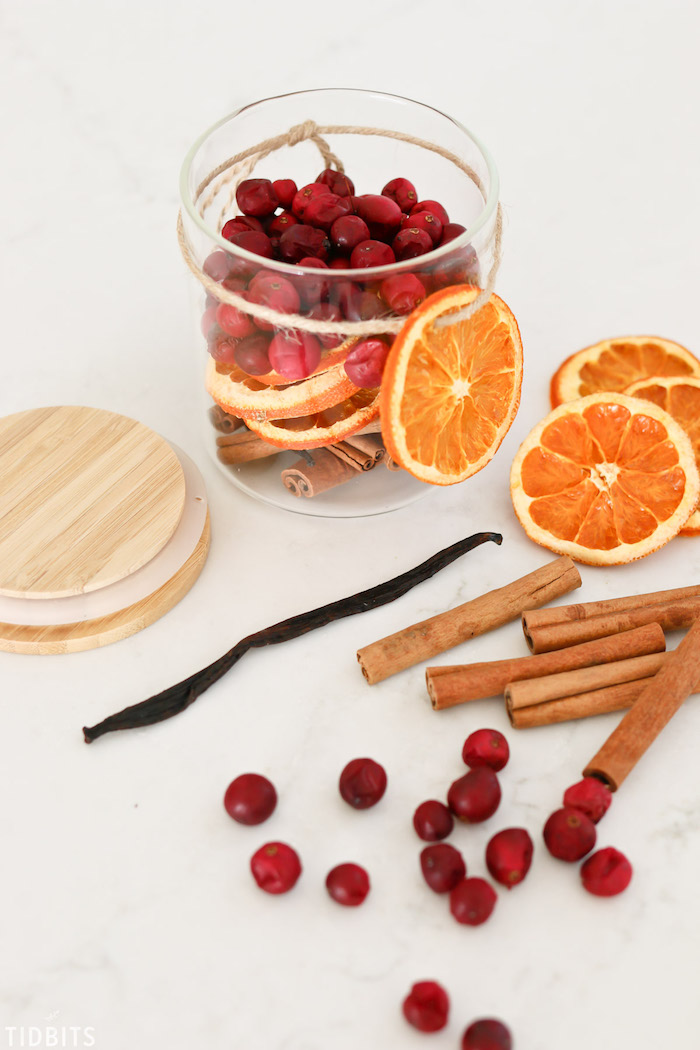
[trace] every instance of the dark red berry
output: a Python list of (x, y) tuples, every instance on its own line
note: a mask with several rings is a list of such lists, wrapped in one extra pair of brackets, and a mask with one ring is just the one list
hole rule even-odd
[(513, 1044), (509, 1029), (501, 1021), (494, 1019), (479, 1019), (469, 1025), (462, 1036), (461, 1050), (512, 1050)]
[(330, 229), (330, 235), (333, 245), (342, 252), (351, 252), (357, 245), (366, 240), (370, 239), (369, 228), (362, 218), (356, 215), (344, 215), (334, 221)]
[(391, 247), (381, 241), (371, 239), (361, 242), (353, 250), (350, 257), (350, 268), (357, 269), (389, 265), (397, 260)]
[(508, 828), (499, 832), (490, 839), (486, 849), (486, 865), (491, 875), (496, 881), (509, 889), (523, 881), (529, 870), (534, 849), (532, 840), (526, 829), (516, 828)]
[(375, 388), (380, 386), (383, 372), (389, 352), (389, 346), (380, 338), (368, 338), (360, 341), (353, 347), (344, 362), (345, 371), (353, 383), (358, 387)]
[(236, 200), (240, 211), (247, 215), (258, 217), (263, 217), (272, 213), (280, 204), (270, 179), (248, 179), (240, 183), (236, 190)]
[(250, 375), (264, 375), (273, 370), (268, 355), (269, 339), (261, 333), (257, 333), (241, 340), (234, 349), (234, 361), (237, 366)]
[(391, 309), (397, 314), (406, 315), (416, 308), (426, 296), (426, 291), (422, 282), (415, 274), (398, 274), (381, 281), (381, 294)]
[(279, 894), (287, 892), (293, 888), (301, 873), (302, 869), (299, 857), (295, 850), (286, 844), (279, 842), (270, 842), (261, 847), (252, 857), (250, 863), (252, 874), (258, 886), (266, 892), (272, 894)]
[(285, 209), (290, 209), (295, 195), (297, 191), (297, 185), (292, 179), (281, 179), (272, 181), (272, 186), (281, 207)]
[[(290, 280), (267, 271), (257, 275), (250, 283), (249, 295), (252, 302), (268, 307), (278, 313), (289, 314), (295, 314), (300, 308), (300, 299), (296, 289)], [(255, 323), (263, 330), (271, 330), (276, 326), (272, 323), (258, 318)]]
[(208, 305), (203, 312), (200, 322), (200, 326), (202, 333), (206, 339), (216, 322), (216, 317), (218, 306), (216, 302), (212, 305)]
[(597, 823), (604, 815), (612, 802), (612, 794), (608, 787), (595, 777), (586, 777), (577, 783), (571, 786), (565, 791), (563, 799), (563, 806), (576, 809), (584, 813), (593, 823)]
[[(305, 273), (298, 276), (294, 276), (293, 280), (303, 305), (308, 308), (316, 305), (327, 297), (329, 289), (329, 281), (322, 277), (312, 277)], [(298, 266), (308, 269), (327, 270), (329, 265), (321, 259), (313, 257), (305, 257), (299, 260)]]
[(350, 320), (355, 320), (359, 317), (362, 288), (357, 283), (347, 280), (341, 280), (334, 283), (330, 290), (330, 300), (333, 304), (337, 305), (341, 312), (343, 317)]
[(460, 224), (456, 223), (448, 223), (443, 226), (442, 235), (440, 241), (441, 245), (448, 243), (465, 233), (466, 233), (466, 228)]
[(497, 900), (497, 894), (488, 882), (477, 877), (463, 879), (450, 893), (450, 911), (458, 923), (474, 926), (484, 923), (491, 916)]
[(422, 981), (413, 985), (410, 992), (403, 1002), (402, 1007), (403, 1013), (408, 1023), (420, 1031), (426, 1033), (439, 1031), (446, 1026), (449, 1014), (449, 997), (441, 985), (433, 981)]
[(488, 819), (497, 809), (501, 799), (501, 790), (497, 776), (491, 768), (484, 766), (476, 768), (454, 781), (449, 790), (447, 799), (449, 807), (458, 818), (467, 823), (477, 823)]
[(448, 843), (436, 843), (426, 847), (421, 851), (420, 858), (421, 871), (428, 886), (436, 893), (448, 893), (466, 876), (466, 866), (462, 856), (459, 851)]
[(265, 232), (263, 224), (261, 220), (251, 215), (242, 214), (235, 217), (232, 221), (250, 231), (259, 232)]
[(401, 229), (412, 228), (418, 228), (429, 234), (433, 247), (440, 242), (443, 230), (443, 225), (439, 218), (429, 211), (422, 211), (406, 217), (402, 222)]
[(471, 768), (482, 766), (488, 766), (496, 772), (500, 771), (507, 764), (509, 757), (509, 747), (505, 736), (497, 730), (487, 729), (481, 729), (470, 734), (463, 745), (462, 755), (464, 763)]
[(286, 378), (292, 380), (298, 380), (308, 377), (317, 367), (321, 358), (321, 345), (313, 334), (299, 331), (280, 331), (272, 339), (268, 349), (268, 353), (273, 369)]
[(350, 197), (354, 195), (355, 189), (353, 182), (348, 176), (331, 168), (327, 168), (317, 177), (316, 183), (326, 186), (335, 194), (342, 197)]
[(451, 812), (442, 802), (435, 800), (429, 800), (420, 804), (415, 811), (413, 817), (413, 825), (418, 837), (427, 842), (434, 842), (444, 839), (453, 831), (454, 819)]
[(276, 807), (277, 801), (277, 795), (274, 786), (268, 779), (261, 775), (253, 773), (247, 773), (239, 776), (230, 783), (225, 793), (224, 800), (224, 805), (229, 815), (237, 822), (246, 825), (257, 825), (268, 819)]
[(596, 829), (592, 821), (581, 811), (568, 807), (564, 807), (552, 813), (546, 822), (543, 831), (544, 841), (551, 855), (564, 861), (574, 862), (582, 858), (593, 849), (596, 841)]
[[(343, 319), (341, 311), (337, 305), (330, 303), (319, 302), (308, 311), (308, 317), (314, 320), (338, 323)], [(334, 334), (330, 333), (326, 334), (316, 332), (315, 334), (324, 349), (329, 349), (337, 346), (344, 341), (342, 334)]]
[(387, 308), (385, 302), (376, 292), (368, 290), (362, 291), (357, 304), (358, 310), (357, 320), (369, 320), (387, 315)]
[(335, 256), (329, 263), (330, 268), (335, 269), (343, 269), (347, 270), (350, 269), (350, 261), (348, 256)]
[(392, 242), (392, 248), (397, 260), (401, 261), (423, 255), (432, 250), (433, 244), (428, 233), (416, 227), (411, 227), (400, 230)]
[(327, 185), (319, 183), (312, 183), (306, 185), (297, 191), (292, 201), (291, 210), (300, 220), (304, 221), (306, 207), (314, 199), (322, 195), (326, 195), (332, 192)]
[(370, 238), (387, 241), (391, 240), (398, 229), (403, 218), (403, 214), (398, 204), (386, 196), (370, 194), (366, 194), (353, 198), (356, 212), (366, 223), (370, 231)]
[(232, 271), (232, 257), (223, 251), (217, 250), (208, 255), (203, 264), (203, 271), (215, 281), (221, 281), (228, 277)]
[(267, 227), (268, 236), (272, 239), (281, 237), (285, 230), (300, 223), (300, 220), (290, 211), (284, 211), (273, 217)]
[(339, 790), (342, 797), (349, 805), (356, 809), (367, 809), (377, 804), (384, 795), (387, 785), (387, 776), (383, 767), (370, 758), (358, 758), (351, 761), (346, 765), (341, 773), (339, 781)]
[(250, 316), (234, 306), (222, 302), (216, 310), (216, 319), (221, 329), (228, 334), (238, 338), (241, 338), (251, 334), (255, 331), (255, 326)]
[(351, 205), (349, 199), (332, 193), (328, 193), (311, 200), (305, 209), (304, 222), (313, 226), (318, 227), (329, 232), (333, 224), (339, 218), (349, 216)]
[[(250, 232), (251, 227), (245, 224), (242, 220), (247, 217), (243, 216), (239, 216), (234, 219), (227, 221), (222, 228), (222, 236), (228, 240), (232, 240), (235, 235), (245, 232)], [(265, 232), (261, 230), (260, 232)]]
[(431, 200), (427, 200), (417, 203), (411, 210), (411, 215), (423, 211), (430, 211), (439, 219), (443, 226), (447, 225), (450, 221), (447, 211), (439, 202)]
[(418, 201), (417, 194), (415, 188), (411, 182), (404, 178), (396, 178), (389, 181), (382, 189), (381, 194), (388, 197), (398, 205), (402, 212), (408, 213), (411, 209)]
[(241, 233), (234, 234), (230, 239), (231, 243), (237, 247), (266, 258), (272, 258), (274, 254), (270, 238), (263, 232), (247, 230)]
[(238, 341), (235, 337), (230, 336), (223, 332), (217, 327), (209, 332), (208, 341), (208, 351), (212, 358), (218, 362), (225, 364), (232, 365), (236, 363), (236, 352)]
[(333, 868), (328, 874), (326, 881), (326, 887), (330, 896), (341, 905), (354, 907), (363, 903), (369, 893), (370, 887), (369, 877), (365, 869), (355, 863), (343, 863)]
[(580, 874), (584, 888), (593, 895), (602, 896), (614, 896), (624, 891), (630, 883), (633, 872), (631, 864), (621, 852), (612, 847), (606, 847), (592, 854), (581, 866)]
[(280, 238), (279, 249), (280, 258), (289, 263), (299, 263), (303, 258), (312, 257), (324, 260), (327, 256), (330, 248), (330, 242), (324, 230), (300, 224), (284, 230)]

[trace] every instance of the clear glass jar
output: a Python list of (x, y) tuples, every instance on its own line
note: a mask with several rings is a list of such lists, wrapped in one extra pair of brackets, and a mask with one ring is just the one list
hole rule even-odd
[[(482, 286), (494, 263), (498, 176), (490, 156), (476, 138), (456, 121), (429, 106), (388, 94), (352, 89), (302, 91), (254, 103), (221, 120), (197, 140), (185, 159), (181, 175), (180, 247), (198, 281), (193, 282), (199, 397), (207, 447), (221, 471), (236, 486), (259, 499), (290, 510), (324, 516), (356, 516), (383, 512), (408, 504), (431, 490), (382, 456), (376, 369), (370, 368), (366, 387), (348, 359), (354, 344), (376, 335), (389, 348), (396, 328), (411, 305), (387, 301), (386, 278), (416, 275), (428, 294), (448, 285), (467, 283)], [(358, 269), (349, 264), (350, 248), (320, 243), (333, 232), (311, 235), (308, 249), (299, 232), (286, 234), (290, 205), (247, 222), (254, 229), (223, 235), (225, 223), (240, 217), (235, 188), (245, 179), (292, 180), (299, 189), (315, 182), (331, 156), (340, 160), (355, 189), (342, 184), (350, 213), (360, 208), (355, 195), (379, 195), (390, 180), (406, 178), (416, 187), (418, 201), (439, 201), (459, 228), (419, 256)], [(370, 223), (370, 239), (392, 242), (398, 228), (383, 229), (380, 218)], [(286, 315), (300, 316), (312, 331), (290, 336)], [(254, 317), (231, 305), (242, 299), (253, 300)], [(293, 143), (278, 144), (292, 130)], [(278, 257), (260, 256), (271, 247)], [(260, 307), (275, 311), (262, 319)], [(305, 499), (309, 484), (318, 492)], [(307, 263), (306, 252), (322, 262)], [(405, 215), (412, 204), (399, 201)]]

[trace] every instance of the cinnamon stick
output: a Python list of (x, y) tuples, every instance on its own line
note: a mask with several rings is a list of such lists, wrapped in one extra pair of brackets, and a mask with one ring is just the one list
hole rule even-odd
[(242, 420), (225, 412), (217, 403), (209, 408), (209, 417), (212, 424), (216, 429), (224, 433), (230, 433), (236, 430), (244, 424)]
[(626, 682), (562, 698), (508, 711), (511, 724), (514, 728), (530, 728), (554, 724), (627, 709), (631, 708), (648, 683), (648, 678), (635, 681)]
[(369, 683), (373, 684), (463, 642), (517, 618), (525, 609), (537, 607), (581, 585), (581, 576), (572, 560), (565, 556), (558, 558), (535, 571), (498, 589), (491, 591), (464, 604), (414, 625), (360, 649), (357, 654), (363, 674)]
[(297, 497), (313, 497), (357, 477), (357, 470), (325, 449), (313, 449), (313, 466), (302, 458), (280, 474), (285, 487)]
[(666, 648), (663, 630), (654, 623), (630, 631), (543, 654), (489, 662), (426, 668), (427, 686), (433, 709), (440, 710), (473, 700), (503, 694), (508, 684), (621, 660), (646, 654), (661, 652)]
[(347, 437), (345, 443), (372, 457), (376, 462), (380, 462), (385, 457), (386, 453), (381, 437), (381, 433), (373, 434), (367, 434), (361, 431), (361, 433)]
[(240, 464), (279, 454), (281, 450), (277, 447), (270, 444), (247, 429), (243, 429), (217, 438), (217, 457), (221, 462), (229, 464)]
[(595, 776), (604, 781), (613, 791), (617, 789), (693, 690), (700, 677), (700, 617), (693, 624), (676, 649), (669, 653), (660, 671), (649, 680), (634, 704), (583, 771), (583, 776)]
[(509, 683), (504, 692), (507, 709), (511, 711), (624, 683), (642, 680), (652, 676), (660, 669), (667, 655), (664, 651), (570, 671)]
[(365, 471), (373, 468), (376, 463), (375, 457), (366, 453), (359, 449), (354, 447), (347, 442), (339, 442), (335, 444), (327, 446), (328, 451), (343, 461), (347, 463), (357, 471)]
[(593, 616), (626, 611), (652, 605), (657, 605), (692, 597), (700, 597), (700, 584), (691, 586), (596, 601), (544, 608), (527, 612), (523, 616), (523, 622), (526, 629), (560, 623), (564, 621), (587, 619)]

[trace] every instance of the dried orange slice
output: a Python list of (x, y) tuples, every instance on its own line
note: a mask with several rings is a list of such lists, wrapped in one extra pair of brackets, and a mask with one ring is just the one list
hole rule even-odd
[(684, 347), (673, 341), (653, 336), (631, 336), (605, 340), (583, 349), (567, 358), (552, 377), (550, 388), (551, 407), (600, 391), (623, 391), (632, 383), (651, 376), (667, 376), (700, 375), (700, 361)]
[(395, 340), (385, 366), (380, 392), (383, 440), (391, 457), (419, 480), (443, 486), (463, 481), (484, 467), (497, 451), (518, 410), (522, 378), (522, 346), (516, 319), (503, 301), (495, 295), (469, 319), (442, 326), (434, 325), (437, 320), (468, 305), (480, 291), (475, 286), (451, 286), (429, 296), (409, 317)]
[[(358, 339), (352, 338), (324, 353), (318, 365), (309, 376), (316, 376), (328, 371), (337, 364), (344, 362)], [(282, 386), (289, 385), (290, 381), (275, 370), (265, 374), (252, 377), (258, 383), (264, 386)]]
[(698, 502), (700, 480), (690, 439), (669, 413), (654, 404), (629, 395), (600, 392), (559, 406), (532, 430), (517, 453), (511, 471), (511, 494), (516, 514), (531, 540), (583, 563), (602, 565), (625, 564), (653, 552), (677, 534)]
[(355, 388), (355, 393), (337, 405), (315, 413), (295, 418), (275, 419), (262, 421), (251, 418), (245, 419), (248, 428), (269, 443), (280, 448), (299, 449), (312, 449), (335, 443), (360, 431), (379, 415), (379, 395), (376, 389)]
[(205, 384), (208, 393), (225, 411), (244, 419), (263, 420), (289, 418), (322, 411), (344, 401), (359, 389), (349, 378), (341, 361), (325, 371), (300, 381), (281, 386), (271, 386), (261, 383), (237, 367), (218, 363), (210, 358), (207, 364)]
[[(625, 393), (648, 400), (669, 412), (690, 437), (697, 465), (700, 469), (700, 378), (689, 377), (654, 377), (637, 382), (628, 387)], [(691, 536), (700, 535), (700, 512), (696, 507), (680, 531), (680, 535)]]

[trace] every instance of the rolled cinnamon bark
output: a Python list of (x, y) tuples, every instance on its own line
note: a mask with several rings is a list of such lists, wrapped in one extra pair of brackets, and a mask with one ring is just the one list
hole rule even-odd
[(272, 445), (246, 429), (242, 429), (217, 438), (217, 456), (221, 462), (229, 464), (240, 464), (279, 454), (281, 450), (277, 447)]
[(327, 446), (329, 452), (336, 456), (343, 461), (347, 463), (357, 471), (365, 471), (373, 468), (376, 463), (375, 457), (354, 447), (347, 442), (339, 442), (335, 444)]
[(514, 728), (530, 728), (560, 723), (631, 708), (643, 691), (649, 680), (642, 679), (626, 682), (508, 711), (511, 724)]
[(372, 457), (376, 462), (380, 462), (386, 455), (386, 451), (382, 442), (381, 434), (369, 434), (361, 433), (359, 434), (350, 436), (345, 439), (345, 443), (362, 452)]
[(507, 709), (511, 711), (624, 683), (642, 680), (652, 676), (660, 669), (667, 654), (660, 652), (652, 654), (595, 665), (589, 667), (511, 683), (506, 688), (504, 693)]
[(243, 425), (243, 421), (239, 418), (225, 412), (218, 404), (214, 404), (209, 410), (209, 418), (215, 428), (223, 433), (230, 433), (236, 430)]
[(524, 629), (560, 623), (566, 621), (586, 619), (594, 616), (627, 611), (647, 606), (663, 604), (693, 597), (700, 597), (700, 584), (691, 586), (597, 601), (544, 608), (527, 612), (523, 616)]
[(360, 649), (357, 654), (363, 674), (371, 685), (381, 681), (396, 673), (453, 647), (458, 644), (517, 618), (525, 609), (537, 607), (581, 585), (581, 577), (574, 563), (567, 557), (559, 557), (532, 573), (448, 611), (416, 624)]
[(469, 701), (503, 694), (508, 684), (626, 659), (652, 653), (662, 652), (665, 648), (664, 632), (658, 624), (653, 623), (634, 630), (539, 655), (471, 664), (426, 668), (426, 682), (432, 705), (436, 711)]
[(358, 476), (357, 470), (325, 449), (313, 449), (313, 466), (302, 458), (281, 473), (283, 483), (295, 496), (311, 498), (323, 492), (343, 484)]

